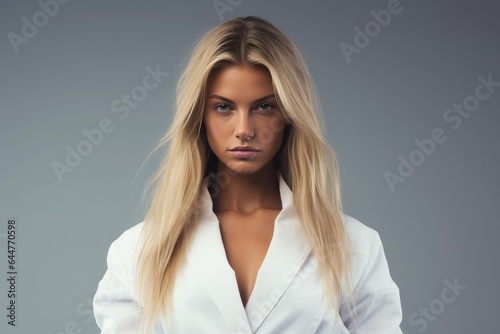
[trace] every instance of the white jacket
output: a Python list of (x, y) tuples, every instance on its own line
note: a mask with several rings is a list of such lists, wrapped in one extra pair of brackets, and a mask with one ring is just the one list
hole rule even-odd
[[(260, 269), (248, 303), (243, 308), (234, 272), (228, 263), (220, 233), (218, 220), (212, 209), (212, 201), (206, 186), (203, 194), (200, 218), (194, 239), (188, 249), (186, 265), (179, 271), (172, 297), (173, 314), (168, 329), (163, 321), (158, 321), (153, 333), (208, 334), (237, 333), (346, 334), (400, 334), (402, 314), (399, 289), (391, 277), (379, 234), (352, 217), (345, 215), (346, 228), (352, 243), (352, 283), (356, 300), (357, 327), (356, 328), (344, 303), (333, 318), (326, 305), (323, 287), (318, 271), (318, 265), (295, 212), (291, 190), (279, 173), (279, 182), (282, 210), (276, 219), (273, 237), (267, 253)], [(142, 222), (126, 231), (110, 245), (107, 260), (108, 269), (99, 284), (93, 302), (95, 319), (104, 334), (118, 334), (137, 333), (142, 310), (135, 301), (133, 282), (138, 241), (143, 226)]]

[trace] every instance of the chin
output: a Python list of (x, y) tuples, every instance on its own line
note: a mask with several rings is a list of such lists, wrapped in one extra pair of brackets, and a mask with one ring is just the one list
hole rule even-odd
[(227, 166), (228, 172), (231, 174), (252, 174), (260, 170), (260, 168), (258, 167), (248, 165), (250, 164), (245, 163), (246, 166)]
[(251, 174), (256, 172), (257, 170), (246, 168), (229, 168), (229, 173), (235, 175), (246, 175)]

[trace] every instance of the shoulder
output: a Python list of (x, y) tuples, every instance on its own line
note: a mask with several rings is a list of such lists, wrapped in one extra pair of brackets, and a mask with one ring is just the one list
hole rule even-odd
[(344, 214), (344, 225), (349, 238), (351, 243), (351, 253), (356, 253), (364, 256), (369, 257), (372, 252), (374, 244), (380, 242), (380, 236), (376, 230), (368, 226), (356, 219), (351, 216)]
[(384, 290), (398, 292), (398, 288), (391, 276), (387, 260), (379, 233), (374, 229), (364, 224), (358, 220), (345, 214), (344, 222), (351, 244), (351, 250), (350, 250), (352, 262), (351, 273), (351, 278), (355, 288), (355, 293), (358, 297)]
[(362, 321), (357, 327), (347, 306), (350, 299), (343, 294), (342, 298), (340, 314), (350, 333), (372, 332), (374, 328), (378, 328), (377, 333), (401, 333), (400, 326), (402, 319), (402, 312), (399, 288), (392, 277), (379, 234), (376, 230), (347, 215), (344, 215), (344, 224), (351, 243), (351, 253), (352, 265), (350, 274), (355, 313)]
[(134, 276), (135, 272), (135, 256), (143, 225), (143, 223), (139, 223), (121, 233), (110, 245), (107, 256), (107, 269), (99, 284), (93, 299), (93, 304), (94, 316), (99, 327), (106, 333), (122, 333), (126, 325), (129, 333), (136, 332), (138, 329), (132, 326), (139, 324), (141, 311), (137, 308), (139, 305), (135, 296)]
[(117, 261), (123, 261), (134, 257), (138, 250), (139, 242), (143, 228), (145, 222), (140, 222), (121, 233), (112, 243), (109, 248), (108, 255), (108, 260)]

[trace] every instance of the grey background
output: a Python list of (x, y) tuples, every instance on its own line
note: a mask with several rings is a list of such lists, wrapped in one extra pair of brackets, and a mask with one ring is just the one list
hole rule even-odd
[[(401, 1), (402, 10), (348, 63), (339, 46), (342, 42), (353, 44), (356, 25), (362, 29), (374, 19), (369, 11), (386, 9), (390, 1), (288, 1), (236, 0), (223, 17), (258, 15), (270, 20), (292, 38), (303, 53), (319, 89), (329, 141), (338, 154), (345, 212), (380, 232), (394, 281), (400, 286), (404, 315), (402, 327), (407, 333), (497, 333), (498, 268), (499, 180), (500, 161), (498, 157), (500, 86), (455, 130), (442, 119), (445, 111), (474, 93), (480, 75), (500, 82), (500, 4), (496, 1)], [(1, 302), (0, 333), (98, 333), (89, 303), (105, 270), (105, 256), (110, 243), (126, 229), (142, 220), (141, 196), (145, 183), (161, 159), (158, 153), (139, 169), (150, 149), (170, 123), (175, 84), (190, 44), (203, 32), (221, 21), (212, 1), (69, 1), (16, 53), (7, 36), (10, 31), (21, 36), (24, 16), (30, 21), (41, 8), (36, 1), (2, 0), (0, 7), (1, 100), (0, 109), (0, 243), (3, 278), (6, 271), (6, 222), (11, 216), (17, 219), (18, 300), (16, 329), (6, 325), (6, 279), (0, 279)], [(442, 128), (448, 138), (392, 192), (383, 176), (385, 171), (397, 172), (399, 154), (407, 158), (417, 147), (413, 140), (429, 138), (434, 128)], [(74, 149), (85, 138), (81, 131), (95, 129), (103, 118), (111, 119), (114, 128), (71, 173), (65, 173), (60, 183), (51, 166), (54, 161), (64, 163), (67, 144)], [(147, 67), (157, 66), (170, 75), (122, 120), (110, 109), (113, 101), (142, 83)], [(468, 286), (451, 304), (439, 302), (446, 280)], [(411, 315), (430, 306), (446, 305), (424, 325), (409, 322)]]

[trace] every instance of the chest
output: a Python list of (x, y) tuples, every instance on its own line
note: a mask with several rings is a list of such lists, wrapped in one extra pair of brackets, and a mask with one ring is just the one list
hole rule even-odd
[(222, 239), (227, 259), (235, 274), (241, 298), (244, 306), (245, 306), (252, 292), (260, 268), (268, 251), (274, 232), (274, 222), (280, 210), (261, 209), (256, 212), (249, 215), (244, 215), (232, 212), (226, 212), (217, 215)]
[[(225, 333), (229, 334), (258, 333), (302, 333), (307, 334), (348, 333), (340, 320), (331, 318), (327, 312), (321, 280), (317, 272), (318, 265), (311, 253), (300, 266), (297, 262), (284, 264), (287, 260), (284, 255), (291, 252), (289, 248), (275, 247), (278, 243), (273, 242), (267, 255), (271, 261), (267, 260), (260, 269), (259, 277), (260, 281), (254, 286), (250, 297), (245, 304), (239, 303), (238, 299), (243, 300), (237, 290), (242, 281), (236, 283), (233, 274), (224, 270), (212, 270), (214, 258), (218, 259), (216, 267), (221, 268), (218, 255), (211, 249), (204, 248), (204, 257), (198, 262), (192, 262), (180, 269), (173, 296), (173, 318), (169, 325), (163, 325), (165, 329), (164, 333)], [(279, 254), (278, 262), (273, 258), (272, 254)], [(198, 321), (193, 321), (194, 316)]]
[[(285, 211), (274, 219), (253, 219), (209, 212), (198, 221), (196, 233), (187, 251), (186, 257), (187, 263), (180, 268), (172, 296), (173, 314), (169, 325), (163, 324), (166, 333), (257, 333), (302, 333), (307, 334), (348, 333), (339, 318), (339, 314), (330, 317), (324, 298), (324, 292), (318, 269), (318, 264), (299, 221), (289, 212)], [(256, 263), (258, 268), (251, 272), (254, 280), (247, 285), (246, 296), (244, 291), (245, 283), (241, 275), (258, 257), (254, 254), (260, 249), (261, 257)], [(229, 225), (233, 221), (242, 223), (255, 222), (261, 224), (272, 222), (265, 227)], [(264, 241), (260, 236), (267, 234), (267, 249), (258, 247), (259, 243), (250, 241)], [(240, 255), (243, 271), (237, 265), (236, 255)], [(252, 233), (250, 239), (246, 233)], [(245, 255), (245, 249), (251, 253)]]

